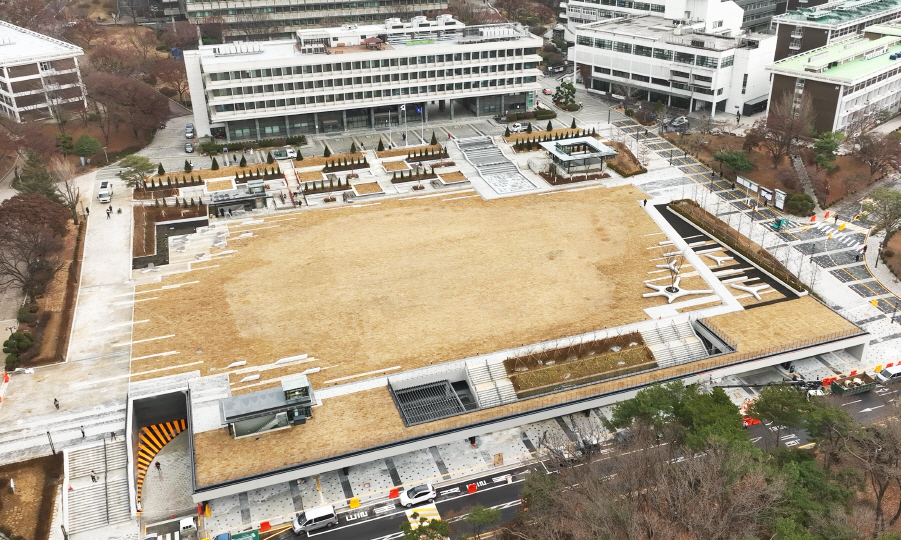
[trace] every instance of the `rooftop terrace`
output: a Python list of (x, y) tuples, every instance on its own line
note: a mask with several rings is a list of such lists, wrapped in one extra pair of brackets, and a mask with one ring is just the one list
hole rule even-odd
[(858, 23), (865, 19), (881, 17), (896, 12), (901, 16), (901, 0), (847, 0), (834, 2), (810, 8), (801, 8), (772, 18), (774, 23), (793, 24), (799, 20), (824, 26), (834, 26), (838, 27), (849, 24)]
[(872, 39), (861, 37), (855, 38), (812, 50), (774, 63), (768, 69), (779, 72), (795, 72), (814, 79), (816, 74), (833, 79), (841, 79), (849, 83), (878, 73), (892, 65), (901, 67), (901, 60), (890, 58), (897, 53), (901, 53), (901, 27), (875, 26), (866, 28), (868, 34), (890, 34)]
[(662, 17), (648, 15), (644, 16), (614, 17), (583, 25), (578, 27), (577, 33), (581, 34), (587, 31), (597, 34), (601, 33), (616, 36), (626, 36), (643, 40), (718, 51), (724, 51), (744, 46), (751, 42), (774, 38), (774, 36), (761, 34), (748, 34), (743, 40), (711, 34), (693, 32), (691, 28), (683, 27), (677, 30), (673, 25), (673, 21)]
[(40, 34), (4, 21), (0, 20), (0, 65), (14, 65), (18, 63), (38, 61), (47, 58), (55, 58), (81, 55), (85, 52), (78, 46)]

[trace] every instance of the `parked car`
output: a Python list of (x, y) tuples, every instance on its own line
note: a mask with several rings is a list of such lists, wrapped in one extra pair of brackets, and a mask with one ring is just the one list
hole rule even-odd
[(530, 127), (530, 122), (519, 122), (511, 125), (510, 128), (511, 133), (518, 133), (527, 132)]
[(107, 181), (101, 182), (97, 197), (99, 202), (104, 203), (110, 202), (113, 194), (113, 188), (111, 182)]
[(194, 145), (191, 143), (186, 143), (185, 146), (185, 151), (188, 153), (193, 153), (194, 151)]
[(894, 367), (883, 368), (876, 376), (876, 380), (880, 383), (884, 384), (884, 383), (901, 381), (901, 366), (892, 366)]
[(293, 532), (298, 535), (302, 532), (307, 532), (327, 527), (331, 527), (338, 523), (338, 517), (332, 505), (323, 506), (307, 509), (295, 516), (292, 523)]
[(684, 125), (688, 123), (688, 119), (684, 116), (678, 116), (671, 121), (669, 125), (673, 127), (679, 127)]
[(552, 95), (553, 93), (553, 91), (552, 90), (545, 88), (547, 89), (543, 89), (543, 94), (546, 95)]
[(431, 484), (422, 484), (401, 492), (399, 497), (401, 505), (408, 508), (427, 501), (432, 503), (437, 495), (436, 491)]
[(185, 137), (187, 139), (192, 139), (194, 138), (194, 134), (193, 130), (186, 130)]
[(188, 123), (187, 125), (186, 123), (186, 131), (193, 131), (194, 129), (194, 127), (192, 123)]

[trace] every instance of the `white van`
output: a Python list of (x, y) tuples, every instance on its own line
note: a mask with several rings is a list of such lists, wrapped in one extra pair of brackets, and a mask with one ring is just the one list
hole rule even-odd
[(293, 521), (293, 531), (297, 536), (302, 532), (306, 532), (315, 530), (326, 527), (330, 527), (338, 523), (338, 518), (333, 506), (328, 505), (307, 509), (296, 515)]
[(113, 189), (110, 181), (103, 181), (100, 186), (97, 199), (102, 203), (110, 202), (113, 194)]
[(875, 377), (879, 383), (884, 384), (888, 382), (894, 382), (901, 381), (901, 364), (896, 366), (888, 367), (881, 370)]

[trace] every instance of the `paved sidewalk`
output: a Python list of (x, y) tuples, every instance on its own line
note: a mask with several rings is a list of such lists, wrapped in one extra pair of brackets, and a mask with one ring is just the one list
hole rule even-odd
[(161, 470), (157, 471), (152, 465), (146, 476), (142, 491), (143, 517), (144, 522), (150, 522), (168, 519), (173, 515), (183, 515), (196, 511), (191, 495), (191, 465), (189, 453), (189, 433), (183, 432), (177, 436), (165, 446), (155, 458), (161, 465)]
[(880, 244), (883, 242), (885, 237), (884, 232), (869, 235), (866, 242), (867, 250), (864, 256), (867, 268), (870, 272), (884, 287), (895, 295), (901, 298), (901, 282), (890, 270), (884, 263), (877, 266), (877, 261)]

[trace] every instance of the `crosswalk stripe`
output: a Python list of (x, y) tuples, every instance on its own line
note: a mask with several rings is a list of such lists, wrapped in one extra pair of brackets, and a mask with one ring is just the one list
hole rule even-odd
[[(439, 511), (435, 505), (424, 506), (410, 509), (405, 512), (409, 522), (413, 528), (418, 528), (420, 524), (420, 519), (424, 518), (428, 521), (441, 519)], [(412, 517), (414, 513), (418, 514), (417, 518)]]

